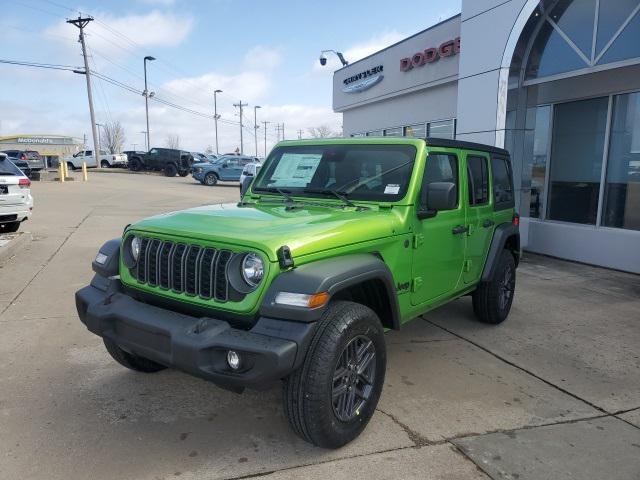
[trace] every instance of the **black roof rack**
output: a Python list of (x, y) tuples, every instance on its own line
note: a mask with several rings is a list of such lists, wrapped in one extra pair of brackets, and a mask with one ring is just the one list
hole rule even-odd
[(432, 137), (428, 137), (424, 139), (429, 146), (450, 148), (459, 148), (471, 150), (475, 150), (502, 155), (509, 156), (509, 152), (507, 150), (490, 145), (451, 139)]

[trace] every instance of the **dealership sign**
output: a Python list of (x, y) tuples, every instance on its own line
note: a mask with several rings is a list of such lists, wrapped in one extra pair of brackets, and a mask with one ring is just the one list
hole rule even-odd
[(351, 76), (343, 80), (344, 87), (343, 88), (343, 92), (348, 93), (356, 93), (364, 91), (372, 87), (383, 80), (383, 65), (379, 65), (367, 70)]
[(441, 58), (449, 57), (458, 54), (460, 51), (460, 37), (445, 42), (436, 48), (428, 48), (422, 51), (416, 53), (409, 57), (402, 58), (400, 61), (400, 70), (406, 72), (416, 67), (420, 67), (427, 64), (431, 64), (437, 61)]

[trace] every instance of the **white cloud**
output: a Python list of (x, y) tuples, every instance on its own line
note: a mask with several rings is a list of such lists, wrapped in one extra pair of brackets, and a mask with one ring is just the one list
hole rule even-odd
[(257, 69), (261, 70), (266, 69), (271, 70), (279, 66), (282, 62), (282, 56), (281, 49), (269, 47), (262, 45), (257, 45), (247, 52), (244, 58), (244, 67), (251, 70)]
[[(131, 53), (138, 47), (113, 32), (118, 32), (134, 40), (136, 44), (142, 47), (168, 46), (172, 47), (181, 44), (189, 34), (193, 25), (193, 17), (161, 12), (155, 9), (147, 14), (141, 15), (128, 15), (119, 17), (108, 14), (100, 14), (95, 17), (101, 21), (94, 21), (86, 30), (87, 42), (90, 48), (107, 55), (123, 55), (123, 48)], [(73, 43), (78, 39), (77, 29), (73, 28), (65, 22), (61, 21), (43, 31), (44, 38), (57, 38), (64, 42), (65, 47), (73, 50), (77, 53), (79, 49), (78, 45)], [(145, 52), (137, 52), (141, 54)]]
[[(346, 60), (350, 63), (352, 63), (376, 52), (393, 44), (407, 37), (407, 34), (393, 30), (385, 32), (370, 38), (367, 41), (355, 44), (342, 52)], [(315, 72), (332, 74), (337, 69), (343, 67), (335, 54), (327, 54), (327, 63), (324, 67), (316, 60), (313, 66), (313, 71)]]

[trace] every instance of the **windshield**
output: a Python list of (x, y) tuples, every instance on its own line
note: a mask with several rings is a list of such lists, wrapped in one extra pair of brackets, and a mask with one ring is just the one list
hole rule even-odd
[(337, 145), (283, 146), (273, 150), (252, 190), (256, 192), (265, 191), (278, 192), (278, 190), (297, 195), (315, 196), (320, 195), (333, 195), (337, 192), (353, 200), (387, 201), (392, 202), (402, 199), (406, 195), (416, 153), (416, 148), (411, 145)]

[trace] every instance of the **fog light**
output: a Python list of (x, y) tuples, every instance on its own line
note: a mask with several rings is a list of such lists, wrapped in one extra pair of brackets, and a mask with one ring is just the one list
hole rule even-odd
[(238, 353), (232, 350), (229, 350), (227, 354), (227, 362), (228, 364), (233, 370), (237, 370), (240, 366), (240, 357)]

